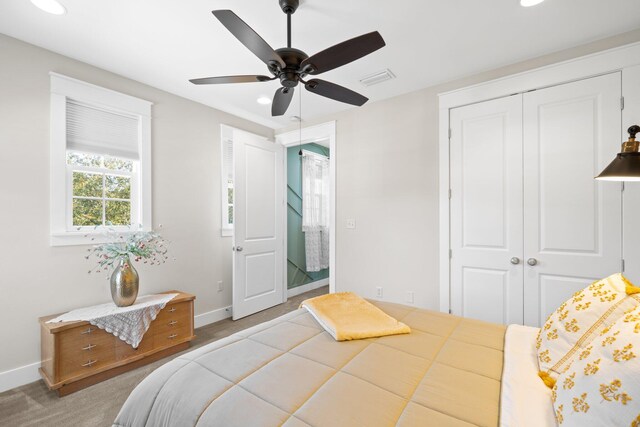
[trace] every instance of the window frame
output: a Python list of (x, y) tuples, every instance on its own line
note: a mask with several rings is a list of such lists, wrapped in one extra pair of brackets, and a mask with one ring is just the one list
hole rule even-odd
[[(134, 116), (138, 119), (140, 131), (138, 141), (139, 160), (135, 161), (134, 171), (131, 175), (131, 198), (132, 220), (137, 220), (129, 227), (123, 225), (114, 228), (123, 232), (144, 230), (148, 231), (152, 229), (151, 199), (151, 102), (137, 98), (56, 73), (50, 72), (51, 93), (50, 162), (51, 183), (50, 200), (50, 246), (86, 245), (100, 243), (106, 240), (102, 230), (97, 230), (93, 227), (72, 227), (72, 170), (86, 169), (88, 173), (92, 167), (72, 166), (67, 164), (66, 104), (68, 98), (105, 110)], [(96, 172), (111, 175), (129, 176), (129, 172), (97, 168)], [(134, 203), (136, 213), (134, 217)]]

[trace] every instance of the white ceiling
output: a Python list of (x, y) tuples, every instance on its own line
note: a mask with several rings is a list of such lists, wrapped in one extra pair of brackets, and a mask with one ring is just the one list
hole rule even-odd
[[(348, 87), (376, 101), (631, 30), (640, 27), (638, 0), (548, 0), (537, 6), (523, 9), (516, 0), (303, 0), (293, 18), (293, 45), (310, 55), (339, 42), (378, 29), (387, 43), (386, 47), (360, 60), (324, 74), (319, 77)], [(290, 125), (290, 116), (299, 114), (297, 92), (286, 116), (275, 118), (270, 117), (270, 106), (259, 105), (255, 100), (261, 95), (271, 96), (278, 86), (277, 82), (206, 86), (195, 86), (187, 81), (191, 78), (236, 74), (268, 74), (266, 66), (235, 39), (209, 12), (216, 9), (232, 9), (275, 49), (286, 45), (286, 17), (274, 0), (60, 0), (68, 12), (61, 16), (47, 14), (34, 7), (29, 0), (1, 0), (0, 5), (0, 32), (130, 78), (274, 128)], [(329, 100), (303, 90), (302, 117), (308, 119), (355, 107)], [(372, 87), (363, 87), (358, 79), (389, 67), (398, 78)]]

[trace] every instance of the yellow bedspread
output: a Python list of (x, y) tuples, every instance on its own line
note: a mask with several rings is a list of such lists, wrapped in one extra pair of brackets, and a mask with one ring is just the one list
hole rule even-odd
[(301, 306), (307, 309), (313, 316), (333, 338), (339, 341), (353, 340), (391, 335), (411, 333), (411, 329), (405, 324), (398, 321), (362, 298), (351, 292), (343, 292), (323, 295), (303, 301)]

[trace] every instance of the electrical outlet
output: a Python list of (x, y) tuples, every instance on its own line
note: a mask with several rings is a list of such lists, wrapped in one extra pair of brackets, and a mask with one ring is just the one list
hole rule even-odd
[(411, 291), (407, 291), (406, 296), (406, 302), (409, 303), (413, 304), (414, 302), (414, 293)]
[(382, 298), (383, 296), (383, 288), (381, 287), (376, 287), (376, 297), (378, 298)]
[(346, 222), (346, 228), (349, 229), (355, 229), (356, 227), (356, 223), (355, 219), (347, 219)]
[(218, 281), (217, 284), (217, 288), (218, 292), (222, 292), (223, 290), (223, 281)]

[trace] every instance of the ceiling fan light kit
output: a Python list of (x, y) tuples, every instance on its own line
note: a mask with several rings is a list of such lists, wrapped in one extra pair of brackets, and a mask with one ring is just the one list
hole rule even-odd
[(367, 102), (368, 98), (351, 90), (330, 82), (316, 78), (305, 80), (307, 76), (320, 74), (347, 64), (363, 57), (385, 46), (382, 36), (376, 31), (359, 36), (330, 47), (310, 57), (304, 52), (291, 46), (291, 17), (299, 5), (299, 0), (279, 0), (280, 7), (287, 16), (287, 47), (281, 48), (275, 50), (250, 27), (230, 10), (213, 10), (213, 14), (240, 42), (265, 63), (271, 76), (259, 75), (248, 75), (209, 77), (189, 80), (194, 84), (215, 84), (261, 82), (279, 79), (281, 87), (276, 90), (272, 104), (272, 116), (281, 116), (287, 111), (297, 85), (301, 82), (309, 92), (335, 100), (353, 105), (360, 106)]

